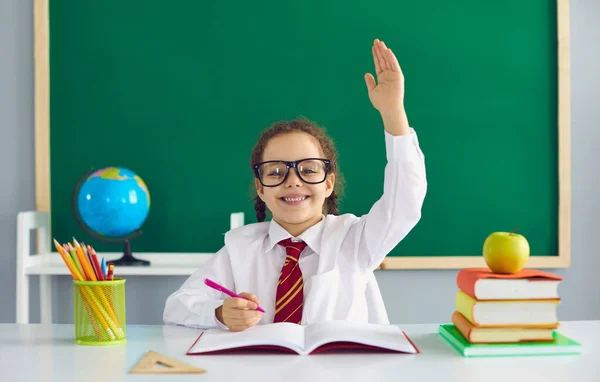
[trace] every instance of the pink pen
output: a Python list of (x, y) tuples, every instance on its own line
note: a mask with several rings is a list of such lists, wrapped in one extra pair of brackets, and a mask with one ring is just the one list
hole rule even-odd
[[(226, 288), (207, 278), (204, 278), (204, 283), (208, 286), (214, 289), (222, 292), (232, 297), (240, 298), (249, 300), (233, 292)], [(265, 313), (265, 312), (259, 305), (257, 308), (258, 311)]]

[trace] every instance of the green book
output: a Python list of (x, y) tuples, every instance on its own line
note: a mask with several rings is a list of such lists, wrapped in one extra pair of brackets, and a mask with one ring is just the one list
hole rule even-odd
[(457, 351), (465, 357), (483, 357), (506, 356), (529, 356), (552, 355), (572, 355), (579, 354), (581, 350), (581, 344), (555, 331), (553, 333), (554, 341), (538, 342), (504, 343), (476, 344), (471, 344), (453, 324), (443, 324), (438, 327), (438, 334)]

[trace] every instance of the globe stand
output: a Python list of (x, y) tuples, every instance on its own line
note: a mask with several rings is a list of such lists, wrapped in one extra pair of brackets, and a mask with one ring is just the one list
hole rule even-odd
[(77, 202), (77, 195), (81, 186), (87, 177), (93, 173), (94, 168), (90, 168), (86, 173), (82, 175), (73, 191), (72, 198), (72, 208), (77, 223), (86, 233), (100, 241), (114, 243), (123, 242), (124, 248), (122, 257), (116, 260), (107, 262), (107, 265), (112, 264), (116, 266), (150, 266), (150, 261), (135, 258), (132, 254), (130, 240), (134, 239), (142, 234), (142, 230), (138, 229), (126, 236), (122, 237), (106, 237), (98, 234), (89, 228), (78, 213)]
[(110, 261), (106, 264), (112, 264), (116, 266), (149, 266), (150, 262), (146, 260), (138, 259), (133, 256), (131, 250), (130, 242), (127, 238), (124, 242), (124, 252), (123, 250), (124, 255), (119, 259), (114, 261)]

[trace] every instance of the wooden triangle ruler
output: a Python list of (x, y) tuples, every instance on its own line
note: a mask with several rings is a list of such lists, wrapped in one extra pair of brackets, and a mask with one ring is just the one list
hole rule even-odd
[(148, 351), (142, 358), (129, 372), (131, 374), (182, 374), (205, 373), (204, 369), (195, 367), (165, 355), (157, 353), (153, 351)]

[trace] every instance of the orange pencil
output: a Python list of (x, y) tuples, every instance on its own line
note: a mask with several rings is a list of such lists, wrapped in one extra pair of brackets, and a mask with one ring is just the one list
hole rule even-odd
[[(114, 332), (118, 336), (122, 336), (122, 330), (119, 322), (113, 310), (111, 305), (100, 288), (96, 287), (85, 287), (82, 291), (88, 290), (90, 302), (91, 301), (98, 304), (97, 306), (91, 306), (97, 308), (97, 313), (103, 322), (104, 327), (108, 329), (112, 329), (109, 333), (112, 339)], [(88, 281), (98, 281), (95, 275), (95, 273), (91, 265), (77, 240), (73, 238), (75, 244), (74, 248), (79, 257), (80, 261), (83, 265), (83, 267), (88, 275)], [(70, 242), (68, 246), (73, 247)]]
[[(103, 304), (107, 311), (109, 316), (114, 322), (116, 327), (121, 331), (116, 334), (122, 334), (122, 329), (119, 322), (118, 318), (113, 310), (112, 306), (100, 289), (96, 288), (92, 289), (98, 292), (98, 296), (100, 300)], [(91, 277), (91, 281), (98, 281), (93, 270), (92, 266), (85, 256), (84, 252), (80, 245), (74, 237), (73, 240), (75, 244), (76, 253), (78, 253), (80, 257), (80, 261), (82, 262), (88, 276)], [(93, 247), (91, 252), (94, 252)], [(95, 297), (92, 294), (91, 297)]]
[[(76, 243), (75, 249), (75, 253), (76, 253), (81, 264), (83, 269), (85, 270), (85, 274), (87, 275), (88, 280), (93, 281), (97, 281), (97, 279), (91, 265), (76, 240), (73, 241)], [(69, 247), (72, 247), (71, 243), (69, 243)]]
[[(75, 280), (80, 281), (85, 280), (81, 275), (73, 263), (71, 257), (67, 254), (59, 243), (54, 238), (54, 243), (57, 250)], [(87, 311), (91, 321), (98, 338), (102, 338), (93, 315), (90, 308), (95, 311), (96, 317), (104, 327), (108, 327), (108, 326), (101, 316), (97, 310), (97, 307), (93, 306), (91, 301), (88, 295), (82, 291), (81, 291), (86, 302), (84, 305)], [(112, 338), (112, 332), (109, 332)]]
[(54, 238), (54, 243), (57, 250), (59, 254), (65, 263), (67, 267), (72, 275), (73, 279), (80, 281), (82, 276), (81, 276), (77, 270), (72, 262), (71, 258), (66, 254), (64, 253), (63, 249)]
[[(106, 308), (98, 301), (91, 289), (95, 287), (84, 286), (80, 286), (79, 290), (82, 294), (85, 301), (94, 312), (103, 328), (106, 330), (110, 338), (114, 340), (115, 338), (115, 332), (120, 339), (124, 335), (119, 323), (111, 307), (103, 293), (98, 289), (98, 293)], [(57, 249), (76, 280), (82, 281), (86, 281), (84, 277), (80, 275), (72, 262), (71, 258), (65, 254), (66, 252), (62, 247), (58, 246)], [(77, 251), (74, 253), (81, 254), (81, 250)], [(85, 263), (89, 269), (89, 263)], [(57, 243), (55, 240), (55, 247)], [(68, 245), (72, 248), (71, 244)]]
[(89, 245), (87, 246), (82, 242), (83, 243), (79, 243), (80, 247), (86, 258), (91, 265), (94, 272), (97, 280), (100, 280), (98, 273), (93, 262), (91, 258), (91, 252), (88, 247), (89, 247)]

